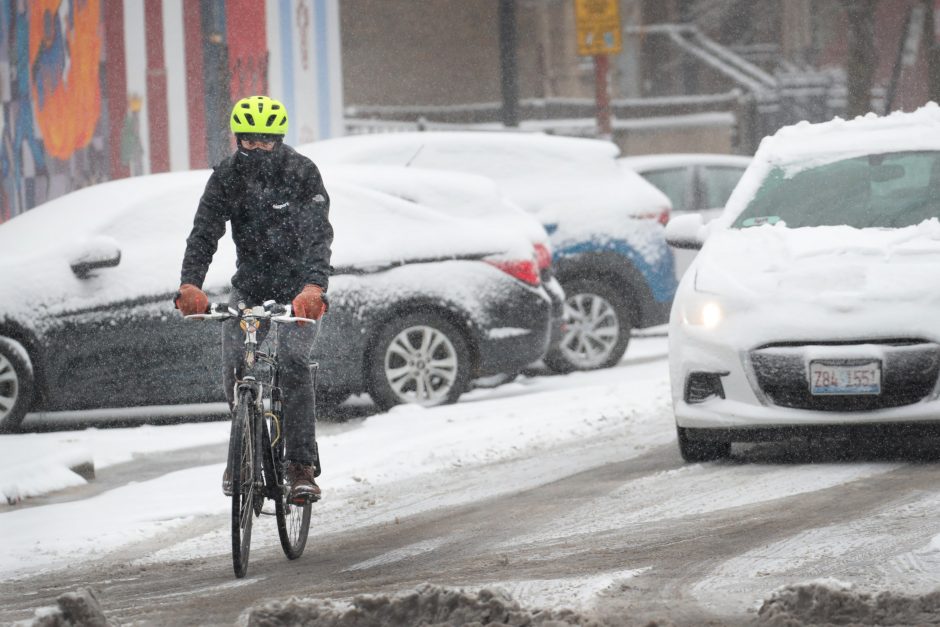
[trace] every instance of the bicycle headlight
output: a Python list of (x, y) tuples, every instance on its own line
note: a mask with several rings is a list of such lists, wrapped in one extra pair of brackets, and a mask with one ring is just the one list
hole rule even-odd
[[(247, 332), (249, 329), (249, 320), (242, 319), (239, 323), (241, 330)], [(250, 325), (256, 329), (260, 328), (261, 320), (252, 320)]]

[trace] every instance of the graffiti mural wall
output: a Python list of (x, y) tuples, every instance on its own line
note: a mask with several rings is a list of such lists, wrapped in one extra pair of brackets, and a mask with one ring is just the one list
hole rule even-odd
[(103, 149), (102, 101), (100, 86), (101, 50), (101, 16), (99, 0), (0, 0), (0, 77), (2, 144), (0, 155), (3, 183), (0, 187), (0, 222), (44, 201), (74, 188), (107, 179), (107, 164)]
[(245, 95), (266, 92), (284, 101), (292, 115), (288, 142), (309, 141), (342, 133), (338, 0), (57, 0), (0, 0), (0, 223), (72, 190), (114, 178), (207, 167), (228, 155), (233, 147), (227, 119), (232, 103)]

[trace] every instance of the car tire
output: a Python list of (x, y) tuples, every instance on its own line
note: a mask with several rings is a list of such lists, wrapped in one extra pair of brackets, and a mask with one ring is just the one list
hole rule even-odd
[[(565, 306), (566, 327), (557, 343), (551, 346), (544, 358), (545, 364), (552, 370), (559, 373), (607, 368), (617, 363), (623, 356), (628, 345), (633, 324), (633, 316), (628, 303), (619, 291), (607, 283), (589, 279), (576, 279), (562, 283), (566, 295)], [(592, 349), (600, 349), (599, 353), (589, 354)]]
[(713, 461), (728, 458), (731, 452), (731, 442), (700, 439), (690, 437), (694, 429), (677, 427), (677, 436), (680, 453), (684, 461), (693, 463)]
[(10, 339), (0, 337), (0, 433), (10, 433), (18, 431), (21, 424), (31, 404), (33, 385), (33, 368), (25, 349), (18, 343)]
[(380, 329), (372, 345), (368, 366), (368, 392), (379, 409), (386, 410), (401, 403), (414, 403), (429, 407), (455, 402), (468, 387), (470, 379), (470, 354), (465, 336), (442, 315), (432, 312), (414, 312), (392, 319)]

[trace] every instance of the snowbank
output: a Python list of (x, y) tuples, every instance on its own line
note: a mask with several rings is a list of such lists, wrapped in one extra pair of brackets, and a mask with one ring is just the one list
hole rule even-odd
[(392, 596), (379, 594), (356, 596), (348, 605), (322, 600), (292, 598), (286, 601), (271, 601), (247, 610), (239, 620), (250, 627), (271, 627), (301, 625), (316, 627), (411, 627), (417, 625), (431, 625), (446, 627), (477, 624), (498, 626), (521, 625), (561, 627), (568, 625), (587, 627), (600, 626), (594, 617), (568, 610), (536, 609), (525, 608), (503, 591), (485, 588), (475, 592), (426, 584), (411, 591)]
[(851, 585), (829, 580), (786, 586), (774, 592), (769, 599), (765, 600), (758, 613), (758, 625), (773, 627), (792, 627), (803, 625), (940, 625), (940, 589), (922, 596), (910, 596), (895, 592), (885, 591), (876, 594), (856, 591)]

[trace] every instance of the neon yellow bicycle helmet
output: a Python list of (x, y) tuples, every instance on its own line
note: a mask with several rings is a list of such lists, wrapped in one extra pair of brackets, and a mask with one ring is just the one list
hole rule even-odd
[(281, 102), (264, 95), (257, 95), (244, 98), (238, 101), (233, 108), (230, 121), (231, 129), (234, 134), (248, 134), (285, 135), (288, 127), (287, 110)]

